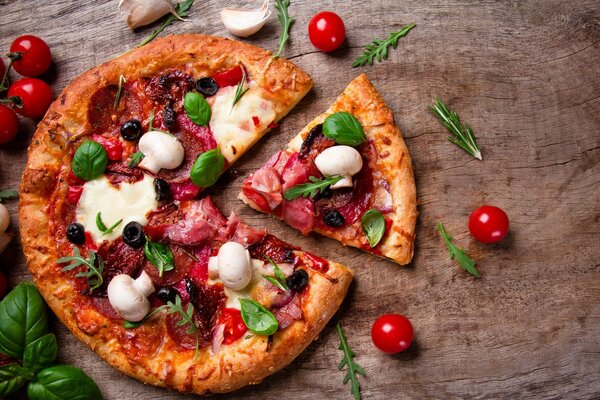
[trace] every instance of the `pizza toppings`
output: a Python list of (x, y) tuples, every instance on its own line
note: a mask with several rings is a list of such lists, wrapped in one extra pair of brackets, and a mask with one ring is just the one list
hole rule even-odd
[(154, 181), (154, 186), (156, 193), (156, 200), (159, 201), (165, 201), (171, 199), (172, 195), (171, 192), (171, 188), (168, 182), (163, 179), (157, 178)]
[(162, 169), (175, 169), (184, 161), (184, 149), (180, 141), (172, 135), (159, 131), (151, 131), (144, 134), (138, 142), (139, 151), (143, 153), (144, 157), (138, 166), (153, 173), (157, 173)]
[(351, 114), (347, 112), (338, 112), (328, 116), (323, 123), (323, 134), (337, 143), (342, 145), (357, 146), (365, 142), (366, 138), (362, 127), (359, 121)]
[(190, 172), (190, 179), (197, 187), (210, 187), (216, 182), (223, 171), (225, 166), (225, 160), (219, 147), (213, 149), (200, 154), (194, 163)]
[(386, 231), (386, 222), (383, 216), (380, 211), (373, 209), (369, 209), (361, 218), (361, 225), (364, 233), (372, 249), (380, 242), (384, 235)]
[(121, 274), (116, 276), (110, 281), (107, 291), (109, 300), (112, 306), (119, 314), (123, 318), (130, 321), (135, 322), (141, 321), (148, 313), (150, 309), (150, 303), (147, 298), (155, 290), (149, 276), (143, 271), (137, 280), (126, 274)]
[(331, 185), (331, 189), (336, 189), (344, 187), (353, 187), (352, 177), (362, 169), (363, 165), (362, 156), (357, 150), (352, 147), (344, 145), (339, 145), (327, 148), (316, 157), (314, 161), (316, 166), (323, 175), (327, 177), (336, 176), (342, 176), (342, 179)]
[(138, 249), (143, 247), (146, 243), (146, 238), (143, 231), (142, 225), (135, 221), (131, 221), (125, 225), (122, 231), (122, 237), (124, 242), (129, 246), (134, 249)]
[(106, 151), (100, 143), (86, 139), (76, 150), (72, 162), (72, 170), (76, 176), (76, 177), (85, 181), (90, 181), (98, 177), (103, 174), (108, 164), (108, 156)]
[(216, 80), (210, 77), (199, 78), (195, 83), (195, 86), (199, 93), (206, 97), (212, 96), (216, 94), (219, 88), (218, 84), (217, 84)]
[(75, 222), (70, 224), (67, 228), (67, 233), (66, 231), (67, 238), (70, 242), (77, 245), (81, 245), (85, 243), (85, 229), (83, 225), (79, 223)]
[(292, 291), (299, 292), (307, 285), (309, 277), (307, 272), (303, 269), (297, 268), (286, 280), (287, 285)]
[(161, 301), (164, 303), (173, 302), (175, 302), (176, 298), (179, 294), (179, 292), (175, 288), (168, 286), (164, 287), (160, 287), (156, 292), (156, 297)]
[(253, 273), (253, 267), (249, 252), (241, 244), (234, 242), (226, 242), (220, 248), (217, 257), (211, 257), (209, 260), (209, 275), (218, 276), (226, 287), (238, 291), (244, 289), (251, 281)]
[(131, 119), (122, 124), (120, 128), (120, 133), (124, 140), (129, 141), (134, 141), (138, 139), (142, 133), (141, 130), (142, 129), (140, 120), (135, 119)]
[(250, 331), (258, 335), (263, 335), (268, 336), (274, 334), (279, 328), (278, 322), (274, 315), (258, 302), (250, 299), (239, 299), (241, 306), (241, 315), (244, 322)]

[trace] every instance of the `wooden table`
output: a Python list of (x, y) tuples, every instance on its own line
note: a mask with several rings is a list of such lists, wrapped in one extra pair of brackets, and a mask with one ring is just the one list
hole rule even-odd
[[(352, 267), (357, 275), (344, 306), (315, 342), (287, 368), (258, 385), (221, 398), (298, 399), (351, 398), (336, 367), (341, 357), (334, 323), (341, 321), (368, 377), (362, 380), (364, 399), (439, 398), (590, 398), (600, 396), (600, 8), (597, 0), (549, 1), (406, 1), (386, 0), (355, 2), (293, 0), (290, 10), (296, 21), (284, 54), (312, 75), (316, 87), (285, 120), (221, 179), (211, 193), (225, 213), (236, 211), (254, 227), (266, 227), (284, 239)], [(420, 203), (415, 258), (406, 269), (320, 237), (304, 238), (280, 222), (254, 212), (235, 199), (243, 178), (288, 141), (303, 125), (328, 106), (351, 79), (362, 72), (367, 73), (395, 113), (413, 158)], [(80, 73), (137, 45), (154, 27), (132, 33), (117, 12), (117, 1), (0, 1), (0, 47), (4, 53), (17, 35), (31, 32), (48, 40), (56, 67), (49, 78), (55, 94)], [(117, 372), (80, 343), (54, 318), (52, 328), (59, 338), (59, 361), (79, 366), (96, 380), (106, 399), (171, 399), (187, 397), (142, 384)], [(375, 317), (392, 311), (410, 316), (417, 336), (409, 350), (395, 357), (382, 354), (372, 346), (369, 333)], [(446, 141), (446, 131), (426, 109), (437, 95), (473, 127), (483, 151), (484, 162), (476, 160)], [(511, 219), (511, 234), (499, 245), (482, 245), (472, 240), (465, 225), (470, 211), (483, 204), (501, 205)], [(307, 39), (306, 26), (314, 12), (332, 8), (346, 21), (347, 40), (341, 49), (329, 55), (316, 51)], [(168, 27), (167, 33), (198, 32), (230, 37), (217, 16), (221, 7), (250, 1), (196, 1), (188, 21)], [(19, 139), (0, 150), (2, 187), (18, 187), (34, 125), (24, 120)], [(350, 68), (364, 44), (414, 21), (419, 25), (390, 52), (389, 60), (369, 67)], [(440, 220), (478, 262), (483, 277), (477, 280), (463, 272), (449, 256), (435, 226)], [(0, 258), (11, 284), (30, 279), (17, 241)], [(261, 32), (247, 41), (272, 50), (276, 48), (279, 29), (275, 14)], [(14, 231), (17, 225), (16, 200), (9, 203)]]

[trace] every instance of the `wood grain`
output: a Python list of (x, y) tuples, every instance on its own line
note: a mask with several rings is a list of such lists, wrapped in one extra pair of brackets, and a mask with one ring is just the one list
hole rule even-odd
[[(394, 1), (345, 2), (293, 0), (289, 11), (296, 19), (285, 55), (313, 75), (316, 89), (270, 134), (210, 191), (224, 212), (236, 211), (254, 227), (265, 226), (277, 235), (304, 248), (346, 264), (356, 271), (356, 279), (342, 309), (322, 334), (294, 363), (262, 384), (220, 398), (237, 399), (277, 399), (350, 398), (349, 387), (342, 386), (334, 322), (341, 321), (368, 377), (362, 381), (364, 399), (445, 398), (597, 398), (600, 394), (600, 12), (597, 0), (549, 1)], [(242, 179), (288, 141), (306, 123), (330, 104), (347, 83), (361, 72), (366, 72), (394, 111), (414, 160), (420, 206), (415, 259), (406, 269), (319, 237), (304, 238), (284, 225), (243, 206), (236, 198)], [(56, 93), (81, 72), (137, 45), (154, 27), (132, 33), (117, 12), (117, 1), (0, 1), (0, 48), (6, 50), (15, 36), (30, 32), (48, 40), (56, 67), (47, 77)], [(60, 361), (81, 367), (97, 381), (106, 399), (140, 398), (153, 399), (193, 398), (144, 385), (117, 372), (78, 342), (54, 318), (53, 331), (59, 335)], [(369, 328), (376, 317), (392, 311), (410, 316), (416, 331), (416, 342), (402, 355), (388, 356), (378, 352), (370, 343)], [(473, 127), (483, 151), (484, 162), (477, 161), (446, 141), (444, 129), (426, 109), (438, 95)], [(499, 245), (482, 245), (471, 240), (465, 223), (469, 213), (480, 204), (496, 204), (508, 212), (512, 228), (509, 237)], [(347, 24), (347, 41), (341, 49), (329, 55), (316, 51), (306, 37), (306, 26), (312, 14), (325, 8), (337, 11)], [(196, 1), (188, 21), (168, 27), (168, 33), (199, 32), (229, 37), (218, 17), (219, 8), (251, 1)], [(364, 44), (414, 21), (418, 26), (391, 51), (388, 60), (370, 67), (350, 68)], [(26, 148), (35, 126), (24, 119), (19, 139), (0, 150), (2, 187), (17, 187), (25, 162)], [(479, 280), (466, 275), (449, 257), (434, 226), (440, 220), (477, 261), (484, 276)], [(12, 284), (30, 279), (17, 241), (0, 258)], [(278, 22), (273, 16), (262, 31), (248, 41), (269, 49), (277, 48)], [(16, 202), (8, 203), (16, 232)]]

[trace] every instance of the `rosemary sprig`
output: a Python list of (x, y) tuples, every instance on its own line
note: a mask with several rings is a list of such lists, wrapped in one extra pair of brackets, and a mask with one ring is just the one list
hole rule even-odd
[(108, 235), (112, 233), (116, 227), (117, 227), (123, 222), (123, 218), (119, 220), (111, 226), (107, 228), (103, 221), (101, 216), (101, 212), (98, 212), (96, 216), (96, 224), (98, 229), (102, 232), (102, 236)]
[(17, 190), (11, 189), (3, 189), (1, 190), (0, 191), (0, 203), (4, 202), (6, 200), (17, 198), (19, 194)]
[(72, 263), (62, 268), (62, 271), (69, 271), (80, 266), (86, 266), (87, 270), (77, 273), (74, 277), (83, 277), (87, 278), (88, 284), (90, 287), (90, 292), (100, 287), (103, 283), (103, 278), (102, 274), (104, 269), (104, 262), (100, 255), (98, 255), (94, 250), (89, 250), (89, 255), (87, 259), (84, 259), (81, 255), (78, 248), (74, 247), (74, 255), (60, 258), (56, 261), (59, 265), (68, 262)]
[(122, 88), (122, 84), (127, 82), (124, 76), (122, 75), (120, 75), (118, 85), (118, 87), (114, 103), (113, 108), (116, 109), (118, 105), (121, 96)]
[(372, 65), (375, 58), (380, 62), (388, 58), (389, 47), (391, 46), (395, 49), (397, 46), (399, 39), (404, 36), (412, 29), (416, 26), (415, 22), (405, 26), (399, 31), (390, 33), (390, 34), (386, 39), (380, 40), (376, 40), (366, 45), (363, 54), (360, 56), (353, 62), (352, 67), (361, 66), (367, 64)]
[(270, 276), (266, 275), (263, 275), (264, 280), (265, 279), (281, 290), (284, 291), (289, 290), (286, 280), (285, 276), (279, 267), (272, 258), (265, 254), (264, 256), (270, 263), (273, 266), (275, 277)]
[(278, 18), (280, 23), (281, 29), (281, 34), (279, 38), (279, 44), (278, 49), (272, 58), (278, 58), (283, 50), (285, 44), (289, 39), (289, 32), (291, 27), (294, 22), (294, 19), (290, 17), (288, 12), (288, 8), (290, 4), (290, 0), (275, 0), (275, 7), (278, 12)]
[(430, 106), (429, 108), (439, 119), (442, 124), (453, 134), (448, 136), (448, 140), (461, 148), (476, 158), (482, 160), (481, 152), (471, 128), (466, 124), (462, 125), (460, 119), (456, 113), (448, 110), (448, 109), (441, 99), (437, 98), (434, 106)]
[(284, 194), (284, 198), (287, 200), (293, 200), (300, 197), (307, 197), (314, 198), (317, 194), (321, 193), (325, 190), (330, 186), (344, 178), (341, 176), (332, 176), (321, 179), (319, 179), (313, 176), (309, 176), (310, 183), (301, 184), (294, 186), (286, 191)]
[(452, 261), (455, 257), (461, 268), (476, 277), (480, 277), (480, 272), (477, 270), (475, 261), (469, 257), (465, 250), (458, 247), (452, 243), (452, 236), (449, 235), (444, 228), (442, 223), (440, 221), (437, 226), (445, 242), (450, 253), (450, 258)]
[(361, 387), (356, 375), (359, 374), (366, 378), (366, 374), (362, 367), (354, 361), (355, 353), (350, 348), (347, 342), (346, 336), (340, 323), (337, 323), (336, 328), (340, 341), (338, 349), (343, 351), (343, 357), (338, 367), (340, 371), (347, 365), (347, 371), (343, 381), (344, 386), (349, 381), (351, 381), (351, 394), (353, 394), (355, 400), (361, 400), (361, 395), (360, 391)]
[(140, 48), (145, 45), (157, 37), (165, 28), (173, 23), (177, 19), (182, 20), (182, 17), (188, 16), (188, 12), (195, 0), (185, 0), (179, 3), (174, 7), (175, 11), (175, 15), (171, 14), (167, 17), (166, 17), (158, 28), (139, 45)]
[(243, 75), (241, 81), (238, 83), (233, 101), (231, 112), (235, 106), (244, 95), (250, 88), (249, 87), (245, 88), (244, 89), (244, 85), (246, 81), (246, 73), (244, 70)]

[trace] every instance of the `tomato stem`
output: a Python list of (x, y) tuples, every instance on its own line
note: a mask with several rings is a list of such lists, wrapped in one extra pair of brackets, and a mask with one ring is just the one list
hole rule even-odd
[(23, 106), (23, 102), (20, 96), (10, 96), (12, 97), (8, 97), (5, 99), (0, 99), (0, 104), (5, 104), (13, 106), (18, 108), (22, 108)]
[(22, 52), (10, 52), (5, 55), (10, 59), (8, 60), (10, 60), (0, 84), (0, 92), (2, 92), (8, 89), (7, 85), (9, 72), (14, 62), (20, 59), (24, 53)]

